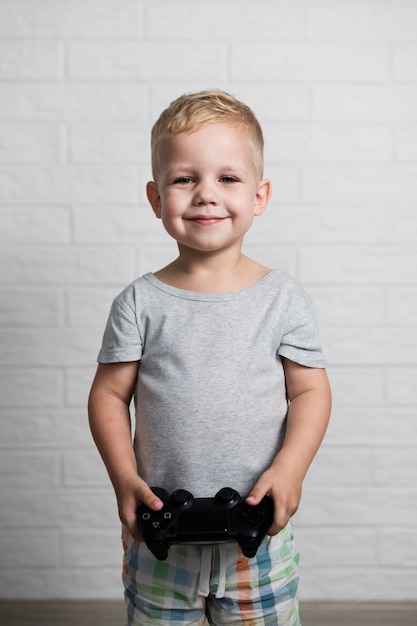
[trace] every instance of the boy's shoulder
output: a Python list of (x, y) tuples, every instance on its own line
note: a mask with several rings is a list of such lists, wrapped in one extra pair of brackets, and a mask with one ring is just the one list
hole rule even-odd
[(115, 309), (121, 309), (127, 311), (136, 309), (136, 303), (146, 299), (147, 281), (146, 274), (135, 279), (122, 289), (113, 299), (112, 308)]
[(132, 281), (122, 289), (116, 297), (117, 300), (124, 300), (132, 298), (134, 293), (138, 291), (146, 290), (149, 286), (150, 281), (149, 278), (153, 275), (150, 273), (145, 273)]

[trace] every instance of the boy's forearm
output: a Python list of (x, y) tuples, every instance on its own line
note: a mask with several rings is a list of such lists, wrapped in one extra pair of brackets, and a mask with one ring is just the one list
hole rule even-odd
[(293, 399), (289, 407), (284, 444), (272, 464), (271, 469), (279, 470), (285, 467), (302, 481), (321, 444), (326, 431), (330, 415), (331, 400), (329, 390), (326, 388), (309, 390)]
[(136, 381), (139, 364), (135, 362), (108, 364), (99, 364), (91, 389), (88, 402), (88, 411), (91, 431), (97, 447), (107, 468), (110, 478), (117, 492), (129, 476), (137, 473), (135, 457), (132, 443), (130, 413), (129, 408)]
[(108, 472), (109, 476), (116, 491), (120, 488), (122, 482), (126, 480), (129, 475), (137, 476), (136, 462), (132, 443), (130, 415), (128, 406), (118, 398), (106, 393), (92, 391), (89, 400), (89, 419), (92, 435)]

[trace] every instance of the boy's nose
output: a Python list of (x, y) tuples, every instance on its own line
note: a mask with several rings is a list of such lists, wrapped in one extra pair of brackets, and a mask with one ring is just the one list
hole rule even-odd
[(197, 205), (210, 204), (217, 204), (218, 201), (216, 192), (212, 185), (208, 183), (202, 183), (197, 186), (195, 193), (195, 202)]

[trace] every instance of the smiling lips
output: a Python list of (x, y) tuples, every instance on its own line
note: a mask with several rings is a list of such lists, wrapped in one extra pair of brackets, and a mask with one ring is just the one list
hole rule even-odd
[(197, 215), (197, 216), (189, 218), (187, 219), (190, 221), (197, 224), (205, 226), (211, 225), (219, 223), (225, 219), (227, 219), (224, 217), (208, 215)]

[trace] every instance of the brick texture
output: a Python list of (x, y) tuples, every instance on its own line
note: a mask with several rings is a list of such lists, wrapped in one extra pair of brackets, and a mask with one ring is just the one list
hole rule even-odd
[(328, 434), (305, 482), (302, 504), (295, 520), (302, 557), (302, 598), (313, 600), (415, 600), (417, 572), (416, 518), (417, 514), (417, 249), (417, 5), (406, 0), (336, 2), (289, 0), (255, 2), (236, 0), (207, 2), (134, 0), (1, 0), (0, 5), (0, 490), (0, 598), (117, 598), (121, 596), (119, 525), (114, 495), (87, 427), (86, 402), (105, 321), (113, 295), (138, 275), (166, 264), (175, 256), (175, 246), (147, 206), (145, 184), (150, 177), (149, 132), (154, 119), (168, 102), (183, 92), (212, 87), (226, 88), (254, 108), (266, 133), (266, 174), (273, 182), (273, 196), (267, 213), (257, 220), (247, 238), (246, 251), (268, 265), (280, 266), (300, 280), (316, 301), (334, 394), (334, 411)]

